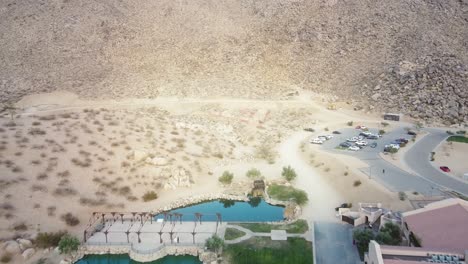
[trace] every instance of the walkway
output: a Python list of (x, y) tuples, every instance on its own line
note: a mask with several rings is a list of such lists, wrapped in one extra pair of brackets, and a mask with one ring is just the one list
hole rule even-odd
[[(273, 233), (258, 232), (254, 232), (250, 230), (240, 226), (236, 225), (231, 225), (227, 224), (226, 228), (232, 228), (236, 229), (245, 233), (245, 235), (241, 237), (231, 240), (225, 240), (226, 245), (227, 244), (235, 244), (249, 239), (253, 237), (271, 237)], [(303, 238), (309, 241), (310, 241), (310, 237), (307, 232), (303, 234), (286, 234), (287, 237), (298, 237)]]
[(338, 263), (355, 264), (361, 263), (357, 250), (352, 243), (352, 226), (348, 224), (329, 222), (315, 222), (314, 226), (315, 234), (315, 244), (314, 246), (316, 250), (316, 264), (334, 264)]

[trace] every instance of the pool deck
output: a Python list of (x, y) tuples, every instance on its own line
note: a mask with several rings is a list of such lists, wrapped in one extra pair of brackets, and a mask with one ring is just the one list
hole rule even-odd
[[(87, 239), (86, 245), (122, 245), (129, 244), (134, 249), (141, 251), (149, 251), (156, 250), (165, 244), (183, 245), (194, 244), (194, 237), (192, 233), (195, 233), (195, 245), (204, 244), (205, 241), (213, 235), (223, 233), (227, 223), (208, 222), (196, 223), (192, 221), (188, 222), (181, 222), (157, 221), (141, 223), (137, 221), (123, 220), (125, 221), (106, 221), (105, 225), (101, 232), (96, 232)], [(138, 241), (138, 232), (139, 232), (140, 241)], [(107, 231), (107, 241), (106, 238), (105, 231)], [(127, 241), (127, 232), (129, 232)], [(172, 234), (172, 242), (171, 239), (171, 232)]]

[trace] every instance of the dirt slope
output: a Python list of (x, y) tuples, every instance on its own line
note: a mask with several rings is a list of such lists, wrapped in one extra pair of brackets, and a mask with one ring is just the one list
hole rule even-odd
[[(86, 97), (128, 97), (185, 96), (195, 97), (220, 96), (258, 98), (282, 97), (289, 91), (300, 88), (333, 93), (345, 97), (349, 95), (366, 101), (382, 75), (403, 61), (414, 63), (429, 56), (453, 55), (463, 65), (468, 64), (468, 0), (362, 0), (358, 1), (340, 0), (240, 0), (236, 1), (220, 0), (162, 0), (158, 1), (146, 0), (71, 1), (67, 0), (4, 0), (0, 4), (0, 101), (15, 100), (26, 94), (55, 90), (69, 90)], [(463, 100), (454, 103), (462, 113), (463, 121), (467, 102), (465, 93)], [(468, 90), (466, 82), (461, 82), (460, 90)]]

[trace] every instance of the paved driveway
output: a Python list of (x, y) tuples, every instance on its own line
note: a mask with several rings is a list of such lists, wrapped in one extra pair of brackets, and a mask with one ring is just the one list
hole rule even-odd
[(352, 225), (334, 222), (314, 222), (315, 247), (317, 264), (335, 264), (339, 263), (354, 264), (361, 263), (357, 250), (352, 242)]
[(421, 176), (438, 185), (451, 189), (468, 196), (468, 183), (462, 181), (445, 174), (440, 169), (433, 166), (430, 161), (430, 153), (443, 141), (448, 137), (447, 133), (444, 130), (427, 128), (426, 131), (430, 133), (420, 140), (410, 149), (408, 151), (404, 157), (404, 162), (414, 171)]

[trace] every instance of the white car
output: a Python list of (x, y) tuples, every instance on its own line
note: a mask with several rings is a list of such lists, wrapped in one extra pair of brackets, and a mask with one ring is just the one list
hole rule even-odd
[(324, 136), (318, 136), (317, 138), (320, 140), (324, 141), (329, 140)]
[(358, 138), (357, 137), (354, 137), (346, 139), (346, 141), (350, 142), (354, 142), (358, 141)]
[(361, 136), (356, 137), (358, 138), (358, 141), (362, 141), (365, 139), (363, 138), (365, 137)]
[(355, 144), (359, 146), (366, 146), (368, 143), (365, 141), (357, 141)]
[(332, 136), (334, 135), (327, 134), (329, 135), (325, 135), (325, 136), (327, 139), (328, 140), (334, 137)]
[(324, 141), (319, 139), (320, 138), (317, 138), (310, 140), (310, 143), (315, 144), (323, 144)]
[(347, 149), (352, 151), (356, 151), (360, 150), (360, 148), (356, 146), (351, 146)]

